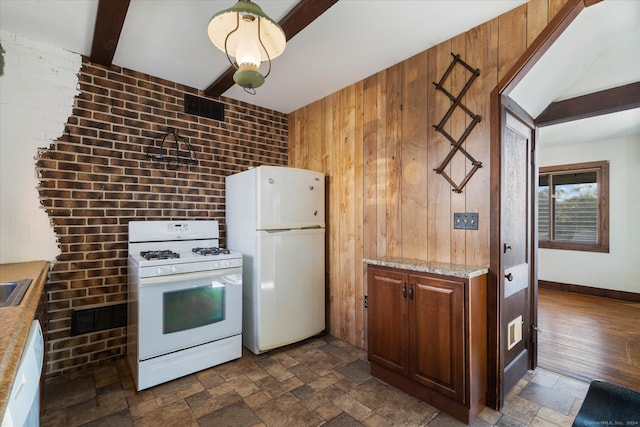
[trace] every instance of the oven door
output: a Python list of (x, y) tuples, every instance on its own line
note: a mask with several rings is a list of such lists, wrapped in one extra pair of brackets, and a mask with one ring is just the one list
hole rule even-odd
[(242, 329), (242, 268), (234, 268), (140, 279), (139, 290), (139, 360), (144, 360), (179, 350), (240, 334)]

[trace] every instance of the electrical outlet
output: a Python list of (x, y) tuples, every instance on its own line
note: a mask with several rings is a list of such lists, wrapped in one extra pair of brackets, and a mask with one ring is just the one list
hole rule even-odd
[(454, 229), (478, 230), (478, 213), (454, 213)]
[(365, 309), (368, 308), (368, 296), (365, 295), (364, 298), (364, 307)]

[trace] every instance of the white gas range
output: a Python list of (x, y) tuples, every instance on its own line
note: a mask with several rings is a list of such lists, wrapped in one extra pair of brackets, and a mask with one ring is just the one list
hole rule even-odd
[(242, 352), (242, 253), (219, 248), (218, 221), (204, 220), (200, 221), (130, 221), (129, 226), (129, 244), (128, 341), (127, 350), (129, 362), (138, 391), (240, 357)]

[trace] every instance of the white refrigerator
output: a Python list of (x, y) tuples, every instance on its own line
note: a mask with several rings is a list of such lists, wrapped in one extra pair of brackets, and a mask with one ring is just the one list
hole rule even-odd
[(256, 354), (299, 341), (322, 332), (325, 328), (325, 188), (324, 175), (318, 172), (288, 167), (260, 166), (226, 177), (226, 206), (227, 248), (243, 253), (243, 345)]

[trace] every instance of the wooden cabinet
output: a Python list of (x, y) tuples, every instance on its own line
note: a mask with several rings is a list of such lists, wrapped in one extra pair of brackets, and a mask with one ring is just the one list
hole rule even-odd
[(464, 294), (464, 284), (459, 281), (446, 280), (418, 275), (409, 275), (409, 294), (408, 304), (410, 308), (409, 327), (411, 353), (415, 355), (411, 363), (411, 379), (435, 390), (464, 404), (463, 376), (464, 368), (464, 328), (463, 324), (464, 310), (463, 300)]
[(487, 325), (486, 320), (486, 273), (471, 278), (450, 276), (368, 265), (368, 351), (373, 375), (421, 399), (435, 407), (467, 423), (471, 422), (484, 406), (486, 390)]
[(409, 343), (408, 316), (409, 306), (407, 302), (407, 275), (397, 271), (369, 267), (368, 273), (369, 289), (368, 327), (369, 333), (368, 350), (370, 362), (405, 376), (409, 376)]

